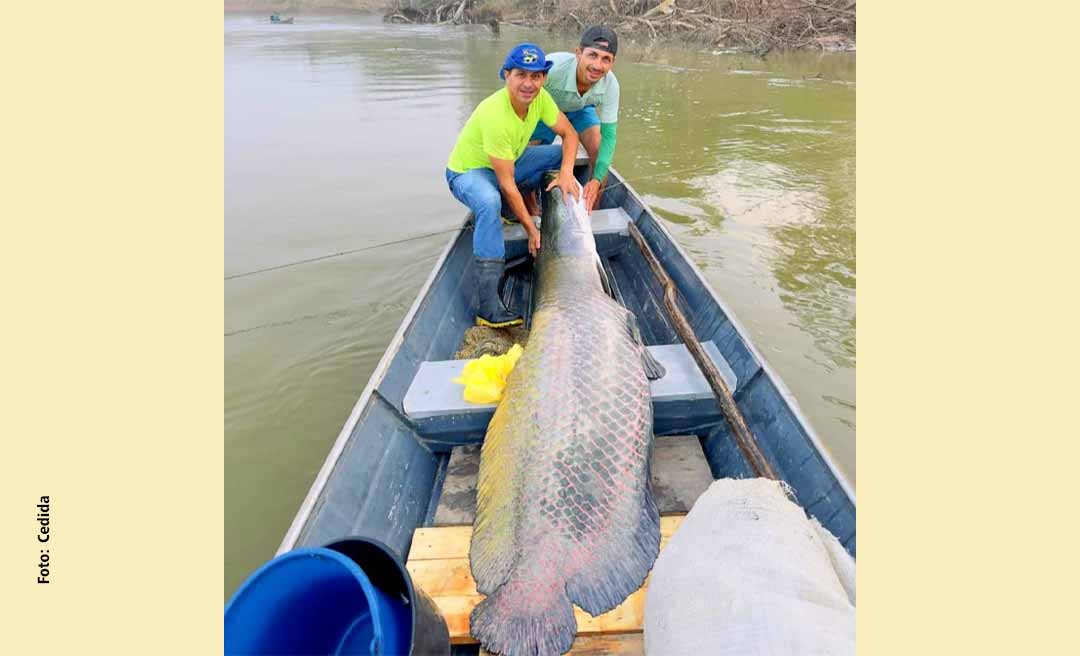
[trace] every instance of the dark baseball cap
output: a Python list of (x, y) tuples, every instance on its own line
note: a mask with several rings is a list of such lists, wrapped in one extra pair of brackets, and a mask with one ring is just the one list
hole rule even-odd
[(617, 53), (618, 41), (617, 36), (611, 28), (604, 26), (591, 26), (584, 31), (581, 38), (580, 45), (581, 48), (589, 47), (609, 52), (613, 55)]
[(553, 66), (553, 62), (547, 61), (544, 51), (537, 45), (530, 43), (523, 43), (514, 47), (508, 54), (500, 71), (500, 78), (505, 79), (505, 72), (510, 69), (517, 68), (529, 71), (547, 72)]

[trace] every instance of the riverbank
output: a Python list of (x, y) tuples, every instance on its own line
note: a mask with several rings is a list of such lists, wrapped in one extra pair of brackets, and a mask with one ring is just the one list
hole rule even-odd
[(486, 24), (496, 33), (504, 23), (556, 32), (576, 32), (591, 24), (609, 24), (621, 35), (636, 41), (657, 42), (678, 42), (707, 48), (751, 53), (763, 56), (774, 50), (854, 51), (856, 39), (856, 0), (640, 0), (430, 0), (225, 0), (225, 11), (293, 14), (340, 13), (379, 13), (391, 22), (447, 24)]
[(853, 51), (855, 47), (856, 23), (856, 0), (680, 0), (611, 0), (605, 3), (591, 0), (411, 0), (389, 0), (388, 19), (403, 22), (487, 24), (497, 31), (501, 22), (558, 32), (578, 32), (587, 25), (604, 24), (612, 26), (617, 33), (641, 41), (676, 41), (710, 48), (748, 52), (762, 56), (773, 50), (815, 49), (825, 51)]

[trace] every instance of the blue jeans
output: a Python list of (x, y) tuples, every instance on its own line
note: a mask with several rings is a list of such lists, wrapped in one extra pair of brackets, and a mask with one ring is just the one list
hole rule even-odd
[[(594, 106), (589, 105), (580, 110), (566, 113), (567, 118), (578, 134), (593, 126), (599, 126), (600, 122)], [(543, 122), (539, 122), (530, 140), (531, 141), (539, 140), (543, 144), (551, 144), (556, 136)]]
[[(468, 207), (474, 215), (473, 253), (476, 257), (488, 259), (503, 259), (505, 255), (501, 220), (502, 206), (501, 190), (494, 172), (491, 168), (476, 168), (463, 173), (446, 170), (446, 179), (453, 196)], [(520, 191), (529, 191), (539, 188), (541, 177), (545, 171), (560, 168), (562, 161), (562, 145), (545, 145), (527, 147), (522, 155), (514, 162), (514, 178)]]

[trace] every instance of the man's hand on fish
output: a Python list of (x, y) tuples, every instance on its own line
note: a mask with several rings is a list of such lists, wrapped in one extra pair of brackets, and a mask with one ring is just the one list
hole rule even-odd
[(591, 179), (584, 187), (585, 206), (588, 213), (591, 213), (599, 197), (601, 184), (599, 180)]
[(559, 175), (548, 185), (545, 191), (549, 191), (557, 186), (561, 189), (564, 195), (569, 195), (573, 197), (575, 201), (580, 199), (581, 195), (581, 186), (573, 176), (572, 172), (568, 173), (564, 171), (560, 171)]
[(557, 186), (561, 189), (564, 195), (572, 195), (575, 200), (580, 199), (580, 186), (574, 177), (573, 172), (579, 144), (578, 134), (562, 112), (559, 112), (557, 122), (551, 129), (562, 139), (562, 164), (557, 178), (548, 185), (545, 191), (549, 191)]

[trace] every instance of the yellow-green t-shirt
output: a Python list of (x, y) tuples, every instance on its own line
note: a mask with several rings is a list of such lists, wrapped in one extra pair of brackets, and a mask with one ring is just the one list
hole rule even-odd
[(461, 131), (450, 155), (447, 167), (454, 172), (461, 173), (478, 168), (492, 168), (490, 157), (513, 161), (522, 155), (539, 121), (543, 120), (548, 127), (553, 127), (557, 121), (559, 112), (557, 105), (547, 90), (542, 88), (530, 104), (524, 121), (518, 117), (511, 104), (508, 90), (504, 87), (485, 99), (477, 106)]

